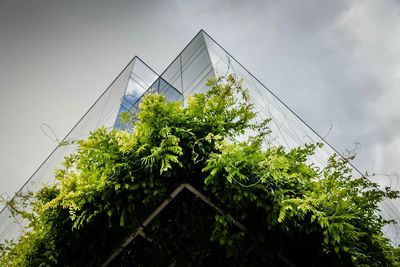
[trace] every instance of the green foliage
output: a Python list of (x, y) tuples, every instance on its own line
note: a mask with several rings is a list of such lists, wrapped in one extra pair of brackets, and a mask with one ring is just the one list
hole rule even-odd
[[(298, 266), (399, 266), (399, 253), (382, 234), (381, 229), (387, 222), (378, 215), (378, 204), (385, 198), (398, 198), (398, 193), (388, 190), (379, 190), (377, 186), (363, 178), (353, 178), (345, 160), (333, 155), (324, 169), (319, 169), (308, 163), (308, 159), (322, 144), (309, 144), (289, 150), (279, 147), (265, 147), (265, 138), (270, 132), (268, 125), (269, 119), (255, 123), (256, 114), (247, 92), (232, 75), (224, 79), (209, 81), (210, 90), (204, 94), (197, 94), (190, 98), (184, 109), (179, 102), (169, 103), (162, 95), (148, 94), (140, 104), (140, 112), (134, 117), (127, 114), (125, 120), (133, 122), (134, 132), (99, 129), (91, 134), (89, 138), (78, 142), (79, 150), (65, 159), (64, 167), (56, 171), (57, 184), (42, 188), (34, 197), (30, 211), (17, 211), (30, 221), (27, 233), (22, 235), (16, 243), (7, 243), (0, 246), (0, 266), (100, 266), (112, 252), (181, 183), (189, 183), (222, 208), (219, 213), (188, 193), (181, 193), (144, 231), (147, 236), (135, 239), (113, 264), (120, 266), (136, 265), (140, 266), (176, 264), (181, 266), (198, 265), (280, 266), (289, 261)], [(237, 221), (247, 229), (237, 228)]]

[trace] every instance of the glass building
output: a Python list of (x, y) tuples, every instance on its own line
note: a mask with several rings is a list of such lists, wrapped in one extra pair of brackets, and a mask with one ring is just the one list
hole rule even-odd
[[(14, 205), (6, 205), (0, 213), (0, 244), (6, 240), (15, 239), (22, 233), (27, 222), (18, 216), (13, 208), (23, 205), (21, 195), (39, 190), (42, 185), (54, 182), (54, 170), (60, 168), (64, 157), (76, 151), (77, 147), (73, 141), (86, 138), (90, 133), (102, 125), (108, 128), (132, 130), (129, 125), (122, 123), (121, 114), (125, 112), (137, 113), (141, 100), (145, 94), (157, 92), (166, 96), (169, 101), (181, 100), (184, 106), (189, 95), (207, 91), (206, 81), (211, 78), (232, 74), (243, 81), (243, 87), (249, 89), (250, 97), (257, 111), (260, 118), (272, 118), (270, 125), (272, 133), (269, 137), (268, 143), (272, 145), (283, 145), (287, 149), (313, 142), (324, 143), (323, 147), (318, 149), (310, 161), (317, 166), (323, 166), (329, 156), (335, 153), (340, 154), (300, 118), (269, 89), (265, 86), (202, 29), (164, 71), (160, 76), (138, 57), (134, 57), (118, 76), (73, 128), (62, 141), (62, 145), (57, 146), (18, 192), (11, 201)], [(385, 200), (381, 205), (381, 215), (387, 219), (398, 220), (400, 200)], [(396, 246), (400, 243), (400, 229), (398, 225), (391, 224), (386, 226), (384, 232)], [(362, 175), (355, 167), (351, 166), (356, 176)]]

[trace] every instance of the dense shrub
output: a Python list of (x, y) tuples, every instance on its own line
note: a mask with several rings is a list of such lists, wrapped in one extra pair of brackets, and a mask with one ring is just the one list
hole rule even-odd
[(309, 144), (289, 150), (282, 147), (266, 145), (265, 139), (270, 133), (268, 126), (269, 119), (256, 123), (256, 115), (247, 93), (233, 76), (209, 82), (210, 90), (205, 94), (197, 94), (190, 98), (186, 108), (178, 102), (168, 103), (162, 95), (148, 94), (140, 105), (140, 112), (135, 116), (127, 114), (125, 119), (134, 125), (133, 132), (101, 129), (92, 133), (88, 139), (79, 141), (79, 150), (65, 159), (64, 166), (56, 172), (57, 183), (44, 188), (34, 196), (32, 213), (22, 213), (31, 221), (28, 230), (15, 244), (2, 244), (0, 266), (100, 266), (108, 257), (176, 187), (183, 183), (189, 183), (219, 207), (219, 212), (188, 192), (183, 192), (144, 229), (145, 236), (140, 236), (133, 240), (111, 264), (115, 266), (219, 265), (254, 266), (261, 265), (290, 266), (398, 266), (399, 253), (381, 233), (382, 226), (386, 223), (378, 214), (378, 205), (385, 197), (396, 198), (397, 192), (379, 190), (377, 186), (364, 178), (353, 178), (344, 159), (333, 155), (322, 170), (306, 161), (322, 145)]

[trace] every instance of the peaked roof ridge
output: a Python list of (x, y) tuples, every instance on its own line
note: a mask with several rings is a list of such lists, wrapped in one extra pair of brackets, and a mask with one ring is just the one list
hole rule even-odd
[[(85, 117), (96, 105), (102, 98), (112, 87), (112, 86), (120, 77), (130, 66), (137, 59), (139, 59), (142, 63), (147, 65), (143, 60), (136, 55), (135, 56), (129, 60), (129, 61), (126, 65), (119, 73), (109, 85), (99, 96), (95, 101), (86, 111), (83, 115), (74, 125), (68, 133), (61, 139), (61, 143), (66, 141), (68, 137), (73, 131), (82, 121)], [(47, 161), (56, 151), (59, 147), (59, 143), (52, 151), (44, 160), (28, 179), (26, 181), (13, 196), (10, 200), (11, 201), (12, 201), (16, 198), (15, 197), (19, 195), (24, 187), (28, 184), (35, 175)], [(0, 215), (6, 209), (8, 205), (4, 205), (4, 206), (0, 211)]]
[(200, 30), (196, 35), (190, 42), (181, 52), (177, 57), (178, 58), (190, 44), (190, 43), (194, 41), (197, 36), (202, 33), (221, 49), (232, 59), (250, 75), (254, 79), (260, 84), (277, 100), (289, 111), (308, 128), (322, 141), (327, 145), (337, 154), (342, 158), (346, 160), (349, 165), (361, 176), (366, 179), (365, 175), (351, 162), (344, 157), (342, 153), (341, 153), (323, 137), (310, 125), (304, 120), (291, 108), (275, 93), (268, 87), (257, 78), (222, 46), (212, 37), (203, 29)]
[(165, 73), (171, 66), (182, 54), (192, 43), (200, 34), (205, 33), (205, 31), (201, 29), (187, 44), (180, 52), (171, 62), (164, 70), (160, 75), (161, 76), (163, 76)]

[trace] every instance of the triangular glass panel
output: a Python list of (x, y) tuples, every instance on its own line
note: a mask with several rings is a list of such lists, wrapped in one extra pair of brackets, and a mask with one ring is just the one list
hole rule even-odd
[[(54, 183), (54, 172), (57, 168), (61, 168), (65, 157), (76, 151), (77, 147), (74, 141), (87, 138), (90, 132), (94, 131), (100, 127), (113, 128), (118, 115), (120, 111), (126, 104), (126, 99), (131, 96), (139, 98), (148, 87), (159, 77), (136, 56), (124, 69), (87, 112), (35, 172), (13, 198), (16, 208), (23, 207), (23, 202), (20, 196), (25, 193), (32, 192), (36, 192), (45, 184)], [(14, 212), (12, 207), (6, 206), (0, 213), (0, 244), (4, 241), (17, 238), (27, 223), (28, 222)], [(132, 82), (135, 76), (141, 77)], [(138, 85), (136, 88), (132, 85)]]
[(153, 85), (158, 77), (158, 75), (151, 69), (140, 59), (137, 56), (135, 59), (135, 63), (130, 74), (125, 93), (124, 94), (119, 109), (117, 118), (115, 119), (114, 128), (121, 130), (130, 129), (131, 125), (125, 123), (121, 120), (123, 112), (128, 112), (136, 114), (138, 110), (132, 109), (132, 108), (149, 88)]

